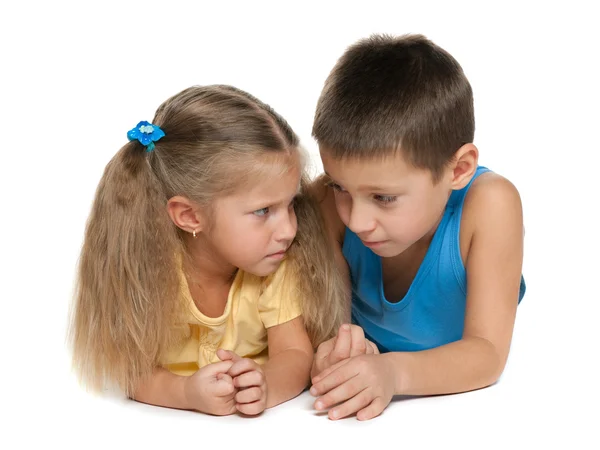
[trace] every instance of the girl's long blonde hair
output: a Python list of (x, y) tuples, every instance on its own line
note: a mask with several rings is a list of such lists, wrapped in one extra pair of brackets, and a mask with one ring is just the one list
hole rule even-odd
[[(190, 87), (171, 98), (159, 107), (152, 123), (161, 127), (166, 134), (150, 153), (138, 141), (132, 141), (123, 146), (108, 164), (99, 184), (87, 225), (79, 264), (76, 294), (72, 310), (69, 336), (73, 351), (73, 365), (83, 383), (93, 389), (100, 389), (108, 382), (115, 383), (130, 396), (140, 381), (151, 374), (161, 358), (182, 336), (179, 266), (178, 259), (185, 251), (181, 232), (168, 217), (166, 205), (169, 198), (179, 194), (208, 207), (214, 198), (234, 192), (249, 175), (260, 157), (275, 152), (300, 152), (298, 138), (284, 119), (268, 106), (247, 93), (229, 86)], [(303, 318), (314, 347), (334, 334), (346, 315), (347, 287), (335, 266), (332, 247), (328, 242), (317, 204), (307, 189), (308, 179), (303, 174), (300, 193), (295, 206), (298, 223), (297, 235), (289, 253), (289, 260), (303, 304)]]

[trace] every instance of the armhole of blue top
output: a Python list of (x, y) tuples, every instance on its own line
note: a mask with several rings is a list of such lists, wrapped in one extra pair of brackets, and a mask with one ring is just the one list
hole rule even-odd
[(466, 275), (466, 269), (463, 263), (460, 248), (460, 234), (463, 208), (465, 199), (472, 184), (480, 175), (491, 171), (487, 168), (483, 166), (478, 166), (476, 172), (465, 188), (462, 189), (459, 195), (458, 204), (454, 206), (454, 214), (455, 216), (452, 225), (454, 229), (451, 232), (451, 257), (454, 274), (457, 281), (464, 295), (467, 296)]

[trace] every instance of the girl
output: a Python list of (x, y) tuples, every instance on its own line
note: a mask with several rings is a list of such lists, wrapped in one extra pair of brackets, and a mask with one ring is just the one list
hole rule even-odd
[(305, 191), (306, 184), (298, 138), (283, 118), (257, 99), (228, 85), (188, 88), (160, 105), (152, 123), (141, 122), (127, 134), (130, 140), (108, 164), (99, 185), (87, 227), (79, 266), (78, 283), (70, 333), (74, 366), (83, 383), (97, 389), (107, 382), (116, 383), (127, 395), (141, 402), (220, 415), (240, 412), (253, 415), (298, 395), (307, 386), (314, 348), (334, 334), (341, 320), (345, 286), (333, 263), (333, 255), (326, 242), (318, 209)]

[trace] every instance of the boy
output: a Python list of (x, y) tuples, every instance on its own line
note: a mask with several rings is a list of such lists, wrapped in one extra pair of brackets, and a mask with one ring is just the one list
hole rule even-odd
[(337, 337), (320, 345), (314, 360), (311, 393), (316, 396), (315, 409), (329, 409), (329, 418), (338, 419), (355, 413), (360, 421), (380, 415), (394, 395), (429, 395), (461, 392), (486, 387), (497, 381), (504, 368), (509, 351), (517, 306), (526, 289), (521, 274), (523, 251), (523, 223), (520, 196), (510, 181), (478, 165), (478, 149), (473, 145), (474, 119), (472, 90), (459, 64), (453, 57), (420, 34), (398, 37), (374, 36), (350, 47), (336, 64), (326, 82), (316, 109), (313, 135), (318, 142), (325, 173), (313, 187), (322, 200), (322, 210), (342, 268), (352, 282), (352, 326), (343, 325)]

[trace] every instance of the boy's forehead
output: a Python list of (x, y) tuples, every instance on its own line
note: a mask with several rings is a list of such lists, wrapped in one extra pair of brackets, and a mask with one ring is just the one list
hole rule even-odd
[(348, 185), (353, 185), (363, 189), (382, 189), (396, 187), (412, 182), (417, 178), (430, 177), (430, 173), (424, 169), (419, 169), (406, 162), (405, 158), (398, 151), (385, 157), (365, 158), (334, 158), (326, 152), (321, 151), (321, 156), (325, 172), (330, 178)]
[(332, 157), (327, 151), (321, 151), (321, 158), (325, 169), (330, 168), (335, 171), (343, 172), (350, 171), (358, 171), (366, 173), (371, 172), (376, 172), (384, 175), (388, 173), (407, 173), (416, 170), (412, 165), (407, 163), (403, 155), (399, 152), (395, 152), (385, 157), (361, 158), (350, 157), (338, 158)]

